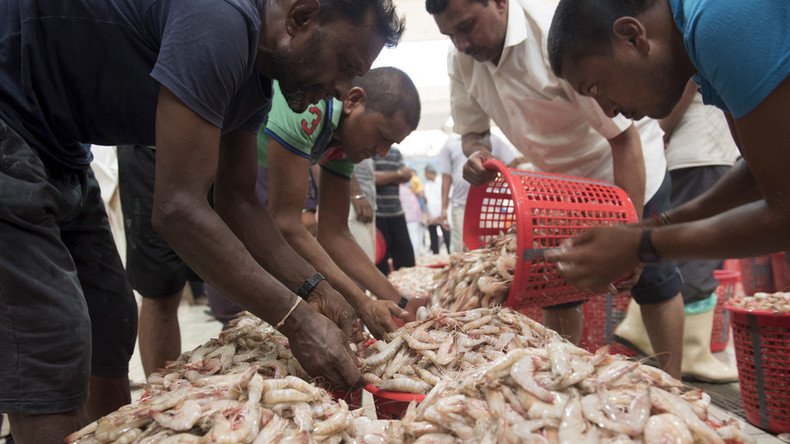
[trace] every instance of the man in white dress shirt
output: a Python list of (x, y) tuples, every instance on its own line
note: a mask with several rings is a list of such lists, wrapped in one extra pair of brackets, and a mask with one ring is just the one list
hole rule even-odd
[[(553, 0), (538, 1), (510, 0), (426, 0), (426, 8), (433, 16), (441, 32), (450, 37), (455, 47), (448, 56), (448, 71), (451, 78), (451, 98), (455, 132), (461, 134), (463, 151), (469, 157), (463, 176), (474, 185), (493, 179), (493, 174), (483, 168), (482, 161), (491, 157), (488, 139), (492, 119), (510, 141), (538, 170), (606, 180), (623, 188), (630, 195), (638, 214), (657, 214), (669, 208), (670, 183), (663, 151), (662, 132), (656, 121), (647, 119), (635, 123), (624, 117), (608, 118), (594, 100), (577, 94), (568, 83), (554, 75), (548, 62), (546, 40), (556, 4)], [(631, 294), (641, 307), (643, 319), (661, 367), (675, 377), (679, 377), (683, 326), (683, 303), (680, 293), (682, 281), (675, 265), (663, 263), (647, 265)], [(583, 323), (579, 302), (552, 307), (544, 311), (544, 322), (576, 343), (580, 339)]]

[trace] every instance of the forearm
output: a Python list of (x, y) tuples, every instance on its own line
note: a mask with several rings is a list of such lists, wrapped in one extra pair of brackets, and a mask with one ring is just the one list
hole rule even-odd
[(442, 184), (442, 210), (445, 214), (449, 208), (450, 202), (450, 189), (452, 185), (452, 176), (448, 175), (449, 174), (444, 174)]
[(639, 133), (633, 125), (618, 136), (609, 140), (612, 150), (612, 155), (614, 183), (625, 191), (631, 199), (639, 218), (642, 217), (645, 195), (645, 168)]
[[(276, 325), (286, 314), (298, 297), (288, 288), (269, 274), (251, 255), (239, 239), (208, 205), (205, 199), (181, 197), (167, 199), (169, 205), (163, 206), (155, 202), (153, 221), (158, 232), (190, 267), (203, 278), (239, 304), (272, 325)], [(296, 325), (314, 313), (304, 311), (306, 304), (301, 304), (281, 330), (287, 335), (296, 330)], [(242, 207), (238, 211), (248, 211)]]
[(375, 185), (379, 186), (386, 185), (403, 182), (403, 175), (398, 171), (375, 171)]
[(743, 159), (739, 159), (726, 175), (719, 180), (712, 188), (698, 197), (668, 212), (669, 219), (674, 223), (688, 222), (707, 218), (742, 205), (762, 199), (762, 194), (747, 164)]
[(763, 199), (737, 207), (709, 218), (681, 224), (672, 224), (668, 226), (654, 229), (653, 236), (653, 244), (665, 259), (720, 259), (735, 257), (750, 257), (790, 249), (790, 237), (787, 232), (787, 227), (790, 222), (790, 217), (770, 208)]
[(390, 282), (375, 266), (347, 229), (335, 230), (330, 233), (319, 233), (319, 240), (329, 254), (343, 271), (362, 286), (373, 293), (380, 299), (388, 299), (398, 303), (401, 296), (398, 291)]
[[(215, 206), (218, 212), (232, 230), (241, 239), (256, 261), (289, 288), (295, 290), (300, 287), (305, 280), (316, 273), (316, 269), (299, 255), (283, 237), (271, 216), (261, 205), (258, 201), (250, 202), (235, 198), (222, 198), (217, 196)], [(299, 221), (299, 227), (304, 228)]]
[(674, 131), (693, 101), (697, 91), (697, 87), (693, 80), (689, 80), (686, 86), (683, 94), (679, 102), (675, 106), (668, 116), (659, 120), (659, 124), (664, 132), (664, 141), (666, 142), (670, 140)]
[(492, 149), (490, 141), (490, 131), (486, 131), (481, 133), (476, 133), (472, 132), (464, 134), (462, 137), (462, 147), (464, 154), (468, 157), (480, 150), (486, 150), (490, 153)]
[(287, 241), (298, 254), (324, 275), (331, 286), (340, 292), (353, 307), (358, 308), (367, 298), (363, 291), (344, 272), (333, 260), (328, 253), (317, 239), (311, 235), (301, 224), (286, 223), (280, 223), (282, 232)]

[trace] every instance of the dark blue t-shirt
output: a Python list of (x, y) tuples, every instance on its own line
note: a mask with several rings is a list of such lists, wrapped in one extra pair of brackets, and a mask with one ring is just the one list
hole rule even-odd
[(1, 0), (0, 5), (0, 116), (44, 157), (67, 166), (78, 168), (89, 164), (92, 156), (79, 142), (105, 145), (128, 144), (151, 145), (155, 143), (155, 113), (160, 86), (164, 85), (197, 114), (226, 133), (239, 128), (256, 133), (271, 104), (271, 80), (258, 74), (254, 66), (261, 27), (260, 0)]

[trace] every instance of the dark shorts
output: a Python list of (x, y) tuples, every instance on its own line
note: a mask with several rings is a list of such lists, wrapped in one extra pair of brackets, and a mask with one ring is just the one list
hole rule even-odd
[(127, 249), (126, 274), (132, 287), (145, 298), (159, 298), (172, 295), (182, 290), (187, 281), (201, 280), (154, 229), (151, 222), (153, 203), (155, 167), (155, 150), (147, 146), (131, 145), (118, 145), (119, 185), (120, 199), (123, 212)]
[[(709, 189), (730, 170), (731, 166), (702, 166), (678, 169), (670, 172), (672, 183), (671, 203), (673, 208), (693, 199)], [(705, 299), (717, 288), (718, 282), (713, 276), (713, 270), (721, 268), (722, 260), (683, 260), (676, 263), (683, 277), (684, 283), (681, 291), (685, 304), (691, 303)]]
[(126, 376), (136, 334), (137, 312), (135, 301), (125, 277), (121, 261), (114, 243), (98, 185), (90, 168), (72, 170), (44, 163), (38, 153), (0, 120), (0, 266), (0, 411), (28, 414), (48, 414), (64, 412), (80, 407), (88, 396), (89, 376), (116, 377)]
[[(631, 294), (634, 300), (640, 305), (660, 303), (670, 299), (679, 293), (683, 285), (683, 280), (674, 262), (670, 261), (665, 261), (654, 264), (646, 264), (637, 284), (631, 290)], [(643, 217), (648, 218), (655, 214), (671, 209), (670, 198), (672, 184), (670, 176), (666, 174), (660, 188), (644, 206)], [(543, 308), (548, 309), (558, 309), (571, 308), (582, 305), (584, 301), (566, 303)]]
[(410, 242), (405, 216), (401, 214), (397, 216), (376, 216), (376, 223), (377, 229), (381, 231), (386, 243), (386, 252), (384, 258), (377, 264), (377, 268), (385, 275), (389, 274), (389, 268), (388, 259), (392, 258), (394, 271), (404, 267), (415, 267), (415, 261), (414, 251)]

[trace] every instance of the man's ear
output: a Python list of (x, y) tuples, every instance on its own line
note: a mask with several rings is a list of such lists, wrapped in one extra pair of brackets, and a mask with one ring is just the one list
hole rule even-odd
[(360, 87), (356, 86), (348, 90), (343, 100), (343, 110), (344, 114), (349, 114), (355, 109), (361, 107), (362, 110), (364, 110), (366, 105), (366, 93), (364, 89)]
[(287, 10), (286, 25), (286, 31), (292, 37), (297, 34), (304, 31), (312, 26), (315, 26), (318, 22), (318, 17), (320, 10), (320, 4), (318, 0), (292, 0)]
[(646, 29), (642, 23), (637, 18), (625, 16), (617, 19), (613, 24), (614, 44), (621, 43), (632, 47), (645, 54), (649, 51), (650, 46), (647, 38)]

